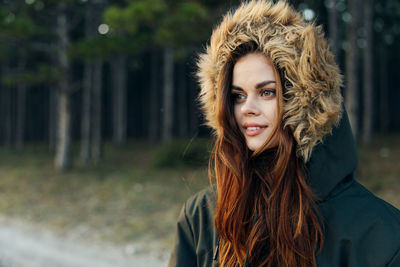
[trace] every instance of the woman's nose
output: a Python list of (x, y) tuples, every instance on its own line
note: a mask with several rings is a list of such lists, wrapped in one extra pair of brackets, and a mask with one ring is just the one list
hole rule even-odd
[(251, 96), (248, 96), (246, 100), (243, 104), (241, 110), (242, 114), (246, 115), (250, 115), (252, 116), (257, 115), (260, 113), (258, 105), (256, 100), (255, 97)]

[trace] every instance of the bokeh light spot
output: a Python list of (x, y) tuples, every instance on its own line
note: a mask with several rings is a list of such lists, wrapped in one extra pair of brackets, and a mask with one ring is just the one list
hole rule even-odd
[(99, 33), (104, 35), (108, 33), (110, 29), (108, 25), (106, 24), (100, 24), (98, 27), (98, 31)]
[(315, 12), (311, 9), (307, 8), (303, 10), (303, 15), (306, 21), (312, 21), (310, 20), (314, 19), (315, 15)]

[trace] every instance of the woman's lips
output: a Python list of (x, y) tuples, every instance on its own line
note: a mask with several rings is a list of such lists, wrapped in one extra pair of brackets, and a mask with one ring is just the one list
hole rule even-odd
[(248, 136), (254, 136), (258, 135), (263, 132), (266, 128), (266, 126), (248, 126), (246, 127), (246, 126), (244, 127), (245, 133)]

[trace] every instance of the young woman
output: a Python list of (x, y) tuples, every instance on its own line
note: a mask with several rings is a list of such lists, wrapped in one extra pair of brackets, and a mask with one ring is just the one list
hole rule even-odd
[(258, 0), (242, 4), (233, 14), (228, 13), (213, 33), (205, 54), (200, 55), (198, 75), (201, 87), (200, 99), (208, 125), (214, 129), (216, 139), (210, 162), (210, 178), (215, 180), (215, 186), (198, 193), (186, 202), (178, 220), (176, 241), (169, 266), (346, 266), (400, 266), (400, 212), (389, 204), (377, 198), (353, 179), (353, 174), (358, 162), (356, 150), (347, 117), (343, 109), (340, 89), (342, 78), (325, 41), (320, 27), (304, 22), (301, 16), (283, 1), (275, 3)]

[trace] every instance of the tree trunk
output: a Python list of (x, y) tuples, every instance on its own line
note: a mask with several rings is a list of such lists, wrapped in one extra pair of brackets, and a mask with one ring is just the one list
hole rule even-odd
[(173, 96), (174, 98), (173, 92), (174, 86), (173, 75), (174, 75), (173, 71), (174, 65), (173, 54), (173, 50), (171, 46), (166, 46), (164, 49), (164, 72), (163, 70), (164, 81), (163, 92), (164, 90), (163, 99), (163, 126), (162, 139), (163, 143), (167, 143), (167, 142), (171, 141), (172, 137), (173, 117)]
[[(11, 147), (12, 143), (12, 96), (11, 91), (12, 91), (9, 85), (5, 85), (3, 84), (1, 89), (2, 92), (0, 102), (1, 100), (1, 110), (0, 110), (3, 116), (3, 120), (1, 121), (2, 125), (1, 126), (3, 129), (3, 142), (5, 147)], [(2, 76), (8, 74), (9, 70), (8, 62), (2, 62), (1, 66), (2, 68)]]
[(17, 150), (22, 150), (24, 146), (25, 128), (25, 121), (26, 99), (26, 85), (22, 84), (21, 84), (19, 86), (18, 84), (17, 97), (17, 115), (16, 120), (16, 139), (15, 141)]
[(389, 101), (388, 86), (387, 53), (387, 48), (384, 42), (381, 42), (379, 46), (380, 46), (379, 65), (379, 72), (380, 88), (379, 93), (380, 91), (380, 127), (382, 133), (387, 133), (389, 129), (390, 114), (389, 109)]
[(10, 148), (12, 144), (12, 98), (11, 89), (9, 86), (5, 86), (4, 89), (4, 146)]
[(126, 116), (126, 60), (124, 54), (117, 54), (111, 61), (112, 81), (113, 91), (112, 89), (113, 105), (113, 139), (116, 144), (121, 145), (126, 142), (126, 123), (127, 125)]
[(0, 147), (3, 145), (4, 141), (5, 132), (4, 121), (5, 123), (4, 112), (5, 114), (4, 109), (5, 104), (4, 97), (5, 97), (4, 90), (4, 85), (1, 85), (0, 88)]
[[(17, 150), (22, 150), (24, 146), (25, 127), (25, 121), (26, 99), (26, 85), (20, 82), (17, 86), (17, 101), (16, 112), (17, 110), (16, 119), (16, 131), (15, 138), (16, 136), (15, 142)], [(19, 63), (19, 72), (22, 73), (25, 71), (25, 59), (21, 59)]]
[(101, 59), (97, 59), (94, 63), (93, 68), (93, 115), (92, 120), (93, 118), (92, 131), (92, 158), (94, 163), (97, 164), (100, 159), (102, 155), (102, 125), (101, 121), (102, 111), (102, 105), (101, 101), (102, 91), (102, 67), (103, 63)]
[(338, 15), (337, 4), (338, 0), (329, 0), (328, 3), (328, 20), (329, 40), (331, 50), (337, 60), (339, 57), (339, 51), (338, 47), (339, 42), (338, 33)]
[(62, 76), (59, 82), (58, 103), (58, 129), (56, 145), (56, 150), (55, 165), (56, 169), (63, 170), (67, 168), (70, 162), (70, 154), (71, 138), (70, 134), (71, 121), (69, 91), (69, 59), (67, 54), (67, 50), (69, 45), (69, 40), (67, 26), (67, 20), (65, 7), (65, 3), (61, 2), (59, 5), (59, 12), (57, 18), (57, 29), (58, 45), (57, 45), (59, 65), (62, 75)]
[(185, 70), (185, 62), (180, 62), (179, 65), (178, 71), (179, 71), (177, 88), (179, 92), (177, 98), (178, 104), (177, 102), (178, 112), (178, 121), (177, 125), (178, 129), (178, 133), (180, 138), (186, 138), (188, 135), (187, 131), (188, 127), (188, 123), (187, 98), (187, 94)]
[[(91, 110), (92, 104), (92, 87), (93, 65), (90, 60), (86, 59), (84, 63), (82, 91), (81, 132), (81, 149), (80, 153), (81, 163), (84, 165), (88, 165), (91, 159), (91, 128), (92, 114)], [(86, 7), (85, 14), (85, 38), (89, 39), (93, 37), (95, 33), (95, 28), (92, 11), (93, 7), (90, 1)]]
[(5, 103), (4, 99), (5, 95), (4, 89), (4, 85), (0, 87), (0, 147), (3, 145), (5, 137), (5, 126), (4, 128), (5, 122), (4, 113), (5, 113), (4, 109)]
[(156, 51), (151, 52), (151, 66), (150, 89), (149, 114), (150, 116), (148, 124), (149, 128), (149, 136), (152, 143), (156, 143), (158, 141), (159, 119), (159, 109), (160, 111), (159, 102), (159, 95), (160, 93), (158, 76), (159, 78), (159, 68), (158, 55)]
[(363, 103), (363, 144), (370, 144), (373, 132), (374, 111), (373, 98), (373, 87), (374, 83), (373, 74), (373, 52), (372, 48), (373, 42), (373, 31), (372, 27), (373, 15), (373, 0), (364, 0), (363, 7), (364, 11), (363, 18), (364, 23), (364, 27), (366, 31), (366, 46), (364, 49), (364, 55), (363, 84), (364, 91), (363, 98), (364, 102)]
[(55, 167), (60, 170), (64, 170), (69, 166), (70, 160), (70, 147), (71, 143), (70, 130), (71, 119), (70, 112), (70, 101), (68, 93), (64, 91), (60, 91), (58, 98), (58, 126), (57, 124), (58, 131), (56, 143), (56, 148)]
[(190, 124), (189, 122), (190, 130), (190, 134), (191, 136), (195, 136), (198, 134), (199, 120), (199, 113), (197, 99), (198, 93), (196, 89), (197, 87), (191, 84), (190, 91), (190, 111), (189, 109), (190, 115)]
[(92, 96), (91, 92), (92, 86), (92, 63), (86, 60), (84, 68), (83, 78), (82, 97), (82, 105), (81, 128), (81, 153), (80, 155), (82, 164), (85, 165), (89, 164), (91, 157), (90, 149), (91, 145), (91, 118), (92, 114), (91, 109), (92, 103)]
[(57, 113), (58, 103), (58, 99), (56, 89), (52, 88), (50, 88), (49, 95), (49, 116), (48, 133), (49, 151), (54, 152), (56, 148), (57, 132), (57, 124), (58, 120)]
[(349, 45), (348, 46), (346, 56), (346, 78), (345, 103), (348, 111), (350, 123), (351, 125), (354, 137), (357, 139), (358, 135), (359, 123), (358, 117), (359, 109), (358, 88), (359, 84), (358, 77), (358, 71), (359, 67), (358, 60), (359, 56), (357, 44), (357, 33), (359, 14), (359, 8), (360, 8), (358, 4), (359, 0), (348, 1), (349, 9), (350, 13), (352, 17), (351, 21), (347, 25), (347, 37)]

